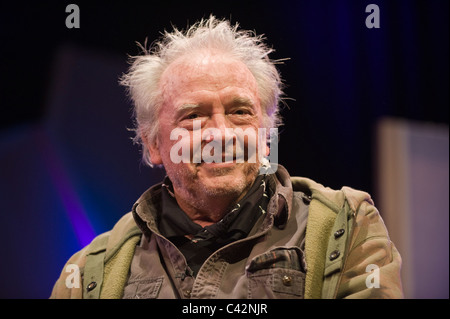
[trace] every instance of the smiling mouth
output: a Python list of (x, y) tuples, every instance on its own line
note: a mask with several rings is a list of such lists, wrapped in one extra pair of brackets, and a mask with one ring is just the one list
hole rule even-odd
[(232, 156), (227, 156), (224, 152), (220, 159), (215, 158), (211, 158), (209, 161), (205, 161), (204, 158), (201, 158), (201, 162), (198, 164), (217, 164), (215, 165), (222, 164), (237, 164), (247, 162), (248, 158), (244, 154), (240, 155), (233, 154)]
[(198, 165), (213, 165), (218, 166), (216, 165), (228, 166), (235, 165), (239, 163), (240, 163), (244, 162), (242, 161), (237, 162), (236, 157), (231, 158), (233, 159), (229, 159), (225, 160), (223, 157), (221, 161), (209, 161), (207, 162), (202, 159), (200, 164)]
[(238, 163), (232, 162), (224, 162), (214, 163), (216, 162), (208, 163), (204, 162), (204, 163), (199, 164), (201, 168), (202, 167), (208, 169), (228, 168), (231, 168), (237, 165), (238, 165)]

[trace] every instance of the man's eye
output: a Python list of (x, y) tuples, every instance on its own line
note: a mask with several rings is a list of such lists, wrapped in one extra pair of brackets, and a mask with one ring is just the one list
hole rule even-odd
[(190, 120), (191, 120), (199, 118), (199, 114), (195, 113), (192, 113), (188, 115), (184, 118)]
[(252, 113), (248, 110), (244, 109), (238, 109), (236, 110), (235, 110), (231, 113), (234, 115), (248, 115)]

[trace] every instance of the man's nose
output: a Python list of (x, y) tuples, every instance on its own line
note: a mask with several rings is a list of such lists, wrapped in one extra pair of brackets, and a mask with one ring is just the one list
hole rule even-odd
[(216, 114), (212, 114), (209, 122), (208, 125), (209, 128), (215, 128), (221, 130), (219, 131), (224, 131), (225, 129), (230, 127), (230, 122), (229, 124), (226, 118), (226, 115), (222, 113), (214, 113)]
[(222, 155), (228, 156), (232, 158), (234, 151), (235, 136), (233, 133), (233, 126), (227, 118), (226, 114), (222, 113), (214, 113), (210, 118), (203, 132), (202, 137), (203, 141), (207, 144), (213, 142), (211, 145), (215, 145), (215, 143), (219, 143), (218, 147), (222, 150)]
[(205, 130), (209, 131), (212, 135), (219, 133), (221, 134), (222, 139), (225, 138), (226, 134), (229, 133), (230, 128), (232, 128), (231, 125), (227, 119), (225, 114), (221, 113), (214, 113), (210, 118), (205, 127)]

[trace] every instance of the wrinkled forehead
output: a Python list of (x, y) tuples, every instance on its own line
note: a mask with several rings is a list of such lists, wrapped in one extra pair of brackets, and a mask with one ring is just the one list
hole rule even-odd
[(258, 97), (258, 90), (257, 83), (253, 75), (244, 63), (228, 55), (222, 53), (206, 52), (198, 52), (191, 55), (185, 55), (179, 58), (170, 64), (164, 72), (161, 78), (160, 85), (164, 95), (170, 92), (170, 95), (199, 90), (220, 90), (229, 87), (235, 87), (247, 90), (252, 93), (255, 97)]

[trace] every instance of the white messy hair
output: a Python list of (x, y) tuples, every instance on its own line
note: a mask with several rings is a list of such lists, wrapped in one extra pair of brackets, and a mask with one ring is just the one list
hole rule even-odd
[(238, 30), (238, 24), (231, 26), (229, 21), (216, 19), (213, 15), (207, 19), (203, 19), (183, 32), (175, 28), (172, 32), (165, 32), (161, 40), (155, 43), (148, 50), (144, 47), (139, 45), (143, 51), (142, 55), (130, 57), (130, 67), (127, 73), (121, 77), (120, 83), (126, 87), (134, 105), (135, 131), (134, 141), (142, 146), (143, 161), (148, 165), (152, 166), (149, 152), (143, 142), (144, 136), (150, 144), (155, 141), (159, 130), (158, 116), (163, 103), (159, 83), (162, 75), (166, 68), (179, 57), (193, 54), (203, 49), (212, 49), (226, 54), (244, 63), (253, 75), (257, 83), (263, 116), (263, 124), (267, 130), (281, 125), (281, 119), (279, 113), (279, 104), (282, 91), (282, 84), (279, 72), (275, 66), (276, 61), (269, 59), (268, 55), (273, 51), (263, 42), (264, 38), (246, 30)]

